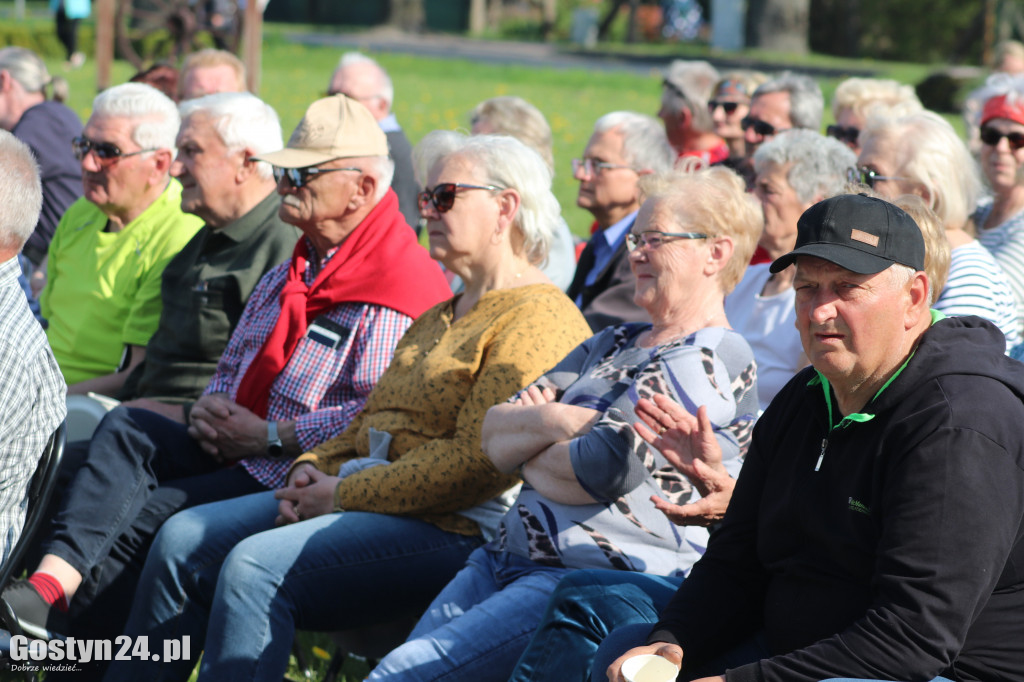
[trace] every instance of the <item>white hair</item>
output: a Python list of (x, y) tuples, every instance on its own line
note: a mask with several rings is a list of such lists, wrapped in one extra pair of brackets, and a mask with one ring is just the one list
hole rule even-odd
[(824, 99), (820, 88), (815, 80), (808, 76), (787, 71), (759, 86), (753, 96), (754, 98), (776, 92), (785, 92), (789, 94), (790, 112), (789, 116), (793, 127), (807, 129), (816, 131), (820, 130), (824, 107)]
[(594, 134), (602, 134), (612, 130), (617, 130), (623, 134), (622, 152), (625, 161), (636, 170), (648, 170), (657, 173), (669, 171), (673, 168), (677, 155), (667, 138), (662, 122), (653, 117), (629, 111), (616, 111), (601, 116), (594, 125)]
[[(283, 146), (283, 135), (279, 119), (273, 108), (254, 95), (246, 92), (233, 93), (217, 93), (186, 101), (178, 105), (183, 124), (189, 117), (199, 114), (210, 116), (215, 130), (230, 153), (248, 149), (254, 155), (280, 150)], [(258, 162), (257, 169), (259, 177), (265, 180), (272, 178), (272, 166), (265, 162)]]
[(0, 249), (20, 250), (34, 230), (37, 224), (42, 205), (42, 189), (38, 165), (30, 148), (7, 131), (0, 130), (0, 203), (3, 207), (2, 216), (0, 220)]
[(359, 52), (353, 51), (343, 54), (339, 61), (335, 71), (350, 66), (364, 64), (370, 65), (375, 68), (379, 76), (379, 91), (374, 94), (387, 101), (390, 106), (394, 101), (394, 89), (393, 84), (386, 70), (377, 62), (373, 59)]
[(760, 174), (768, 164), (781, 165), (793, 164), (787, 174), (787, 181), (801, 202), (811, 202), (820, 197), (827, 197), (842, 192), (848, 181), (848, 171), (856, 166), (857, 157), (847, 146), (832, 138), (825, 137), (814, 131), (801, 129), (793, 129), (776, 136), (759, 147), (753, 158), (755, 171)]
[(413, 156), (420, 184), (437, 164), (452, 157), (457, 157), (471, 162), (480, 183), (516, 190), (520, 196), (520, 206), (513, 223), (523, 237), (523, 251), (531, 264), (539, 264), (546, 260), (555, 231), (561, 220), (560, 205), (551, 191), (551, 171), (537, 152), (513, 137), (502, 135), (486, 135), (468, 136), (460, 132), (438, 130), (427, 134), (414, 149)]
[(180, 118), (177, 106), (171, 99), (152, 86), (141, 83), (126, 83), (109, 88), (102, 92), (94, 99), (92, 117), (121, 117), (131, 119), (135, 124), (131, 136), (132, 140), (143, 149), (168, 149), (175, 153), (175, 139), (180, 126)]
[(7, 47), (0, 50), (0, 70), (6, 70), (14, 80), (18, 82), (27, 93), (37, 93), (41, 92), (45, 95), (46, 86), (52, 86), (52, 99), (59, 102), (67, 101), (69, 93), (67, 82), (62, 78), (50, 76), (44, 61), (35, 53), (28, 49), (20, 47)]

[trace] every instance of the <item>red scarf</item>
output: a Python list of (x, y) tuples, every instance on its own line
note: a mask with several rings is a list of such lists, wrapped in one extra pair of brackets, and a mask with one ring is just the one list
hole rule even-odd
[(397, 196), (390, 188), (385, 196), (348, 236), (310, 286), (304, 282), (309, 256), (306, 238), (301, 238), (294, 249), (287, 280), (280, 294), (280, 311), (276, 324), (242, 379), (237, 392), (237, 402), (266, 419), (271, 386), (288, 361), (311, 321), (343, 302), (357, 302), (384, 306), (415, 318), (435, 304), (450, 297), (451, 293), (440, 268), (428, 256), (416, 240), (414, 231), (408, 226), (398, 208)]

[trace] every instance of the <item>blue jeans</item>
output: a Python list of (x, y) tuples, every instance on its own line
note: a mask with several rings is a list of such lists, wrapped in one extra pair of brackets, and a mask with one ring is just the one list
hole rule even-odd
[(405, 643), (386, 656), (367, 678), (369, 682), (389, 681), (504, 682), (527, 644), (559, 579), (572, 569), (548, 567), (505, 552), (494, 552), (481, 548), (471, 554), (466, 565), (434, 600)]
[(682, 582), (682, 578), (669, 578), (627, 571), (605, 570), (578, 570), (569, 574), (561, 580), (549, 602), (540, 624), (512, 673), (509, 682), (521, 682), (549, 680), (586, 680), (599, 645), (614, 629), (633, 624), (653, 625)]
[(173, 516), (160, 531), (148, 556), (125, 634), (149, 636), (150, 645), (159, 651), (163, 640), (191, 636), (191, 660), (178, 662), (117, 662), (109, 668), (106, 680), (186, 680), (206, 641), (199, 678), (218, 682), (266, 680), (279, 682), (285, 674), (295, 629), (340, 630), (381, 623), (420, 612), (456, 573), (481, 539), (443, 531), (426, 522), (397, 516), (351, 511), (330, 514), (275, 529), (277, 503), (271, 491), (194, 508)]
[[(195, 505), (263, 490), (264, 486), (239, 467), (223, 468), (211, 459), (188, 434), (185, 426), (147, 410), (119, 407), (106, 414), (91, 441), (70, 444), (59, 472), (60, 489), (53, 499), (50, 527), (32, 554), (36, 560), (47, 552), (62, 558), (83, 575), (83, 582), (71, 602), (69, 634), (80, 638), (112, 638), (122, 633), (148, 547), (163, 522), (178, 510)], [(93, 679), (103, 664), (79, 666), (84, 670), (71, 674), (77, 682)]]

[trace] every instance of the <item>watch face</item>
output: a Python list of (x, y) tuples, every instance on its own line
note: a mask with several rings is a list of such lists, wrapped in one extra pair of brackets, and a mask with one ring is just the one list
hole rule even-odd
[(268, 456), (272, 459), (282, 459), (284, 456), (284, 451), (283, 446), (279, 443), (276, 443), (268, 445), (267, 452)]

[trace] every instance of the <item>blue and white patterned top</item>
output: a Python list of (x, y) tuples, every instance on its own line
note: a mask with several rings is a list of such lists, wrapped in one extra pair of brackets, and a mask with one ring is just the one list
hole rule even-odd
[(705, 550), (708, 534), (704, 528), (675, 526), (649, 500), (653, 494), (680, 505), (700, 498), (686, 478), (637, 435), (631, 425), (639, 420), (633, 409), (639, 398), (664, 392), (693, 413), (704, 404), (723, 450), (724, 465), (735, 477), (748, 444), (758, 409), (755, 363), (751, 349), (739, 333), (713, 326), (655, 348), (638, 347), (635, 340), (651, 325), (635, 323), (606, 329), (579, 346), (536, 384), (553, 388), (560, 402), (592, 408), (605, 413), (590, 432), (572, 441), (569, 454), (578, 481), (599, 503), (569, 506), (546, 499), (527, 483), (499, 526), (498, 537), (487, 547), (493, 551), (507, 551), (546, 566), (630, 570), (662, 575), (684, 575)]

